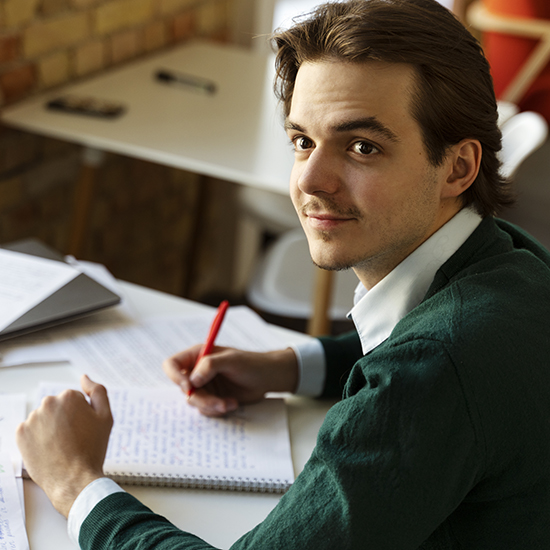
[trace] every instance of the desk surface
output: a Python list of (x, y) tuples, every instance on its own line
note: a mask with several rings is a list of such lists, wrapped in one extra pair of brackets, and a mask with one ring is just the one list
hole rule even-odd
[[(218, 548), (227, 548), (244, 533), (262, 521), (277, 503), (280, 497), (276, 495), (202, 490), (125, 486), (126, 489), (158, 513), (165, 516), (178, 526), (203, 538)], [(25, 481), (25, 503), (29, 541), (32, 550), (66, 550), (74, 548), (66, 533), (66, 520), (55, 511), (41, 490), (32, 481)], [(301, 471), (315, 444), (316, 435), (330, 404), (302, 398), (287, 397), (293, 461), (296, 475)], [(40, 381), (77, 381), (79, 376), (77, 371), (67, 364), (19, 367), (0, 369), (0, 386), (3, 392), (23, 392), (27, 394), (29, 410), (32, 405), (35, 391)], [(122, 287), (126, 299), (136, 310), (138, 317), (154, 314), (189, 313), (205, 310), (205, 306), (123, 282)], [(307, 338), (301, 334), (274, 327), (276, 331), (291, 343), (297, 343)]]
[[(11, 126), (44, 135), (78, 143), (88, 147), (135, 157), (251, 186), (287, 194), (293, 156), (286, 137), (272, 88), (274, 71), (273, 57), (232, 46), (197, 42), (184, 45), (112, 70), (80, 83), (72, 84), (5, 109), (2, 114), (2, 121)], [(45, 107), (46, 101), (66, 94), (73, 94), (120, 102), (126, 105), (128, 112), (114, 121), (48, 111)], [(158, 69), (167, 69), (209, 79), (217, 84), (217, 92), (211, 95), (188, 88), (160, 83), (153, 77)]]

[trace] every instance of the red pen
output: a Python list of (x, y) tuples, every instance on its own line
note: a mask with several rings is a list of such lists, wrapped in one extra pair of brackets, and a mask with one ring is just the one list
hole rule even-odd
[[(203, 357), (211, 353), (216, 338), (224, 318), (226, 312), (229, 306), (229, 302), (225, 300), (220, 303), (215, 317), (213, 321), (207, 338), (198, 356), (195, 367)], [(187, 392), (187, 396), (188, 400), (193, 394), (195, 389), (192, 385)]]

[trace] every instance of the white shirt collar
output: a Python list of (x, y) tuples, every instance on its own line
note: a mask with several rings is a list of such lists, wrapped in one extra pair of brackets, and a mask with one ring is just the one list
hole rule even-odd
[(469, 208), (464, 208), (422, 244), (383, 279), (368, 291), (360, 282), (355, 292), (354, 306), (348, 315), (353, 320), (359, 334), (364, 355), (388, 338), (396, 325), (401, 319), (422, 301), (438, 269), (450, 258), (475, 230), (481, 221), (481, 216)]

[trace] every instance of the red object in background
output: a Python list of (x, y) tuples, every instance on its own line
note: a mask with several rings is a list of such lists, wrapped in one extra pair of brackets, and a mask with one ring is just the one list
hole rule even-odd
[[(485, 53), (490, 63), (497, 98), (499, 98), (538, 44), (537, 40), (492, 32), (485, 32), (483, 36), (483, 44)], [(550, 0), (483, 0), (484, 5), (492, 13), (498, 15), (550, 20)], [(541, 113), (550, 123), (550, 62), (540, 74), (519, 103), (520, 110), (531, 110)]]

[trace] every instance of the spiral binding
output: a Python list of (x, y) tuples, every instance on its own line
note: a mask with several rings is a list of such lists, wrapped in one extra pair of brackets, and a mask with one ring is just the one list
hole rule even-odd
[(106, 472), (106, 475), (116, 482), (135, 485), (198, 489), (210, 489), (270, 493), (284, 493), (288, 490), (292, 483), (291, 481), (278, 479), (261, 479), (245, 477), (228, 477), (192, 475), (188, 476), (181, 476), (168, 474), (163, 476), (158, 476), (145, 473), (112, 473)]

